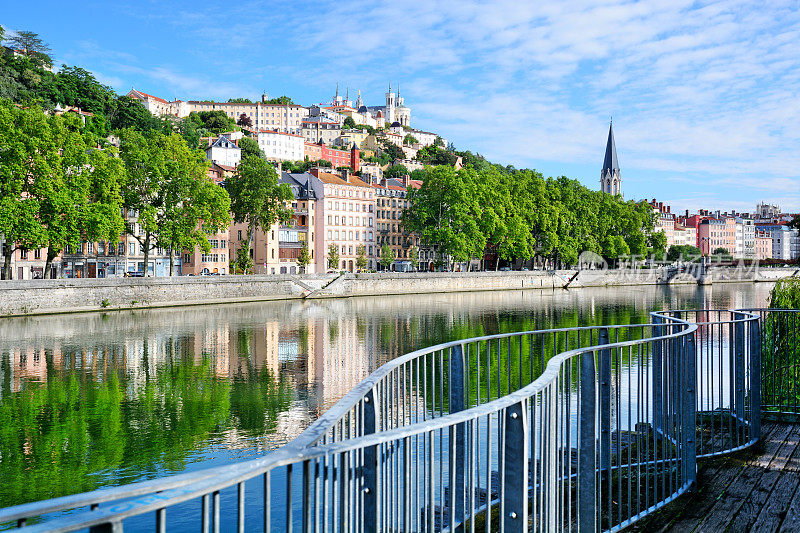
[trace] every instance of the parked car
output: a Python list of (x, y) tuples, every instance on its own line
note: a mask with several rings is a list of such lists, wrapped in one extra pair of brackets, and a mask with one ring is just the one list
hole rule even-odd
[(499, 271), (511, 271), (511, 268), (507, 266), (504, 266), (499, 268)]

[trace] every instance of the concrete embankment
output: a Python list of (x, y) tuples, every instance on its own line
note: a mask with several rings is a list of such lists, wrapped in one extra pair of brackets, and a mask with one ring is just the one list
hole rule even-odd
[[(331, 298), (409, 294), (532, 289), (560, 290), (569, 284), (569, 288), (638, 285), (654, 285), (664, 283), (697, 283), (689, 274), (680, 274), (669, 279), (663, 270), (583, 270), (555, 271), (454, 273), (405, 273), (248, 276), (227, 276), (160, 278), (130, 278), (0, 281), (0, 316), (10, 316), (178, 306), (294, 299)], [(799, 274), (796, 268), (749, 270), (729, 268), (711, 268), (708, 274), (713, 282), (771, 281)]]

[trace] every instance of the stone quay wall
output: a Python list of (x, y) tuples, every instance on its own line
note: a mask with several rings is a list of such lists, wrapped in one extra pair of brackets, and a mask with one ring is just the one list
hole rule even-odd
[[(698, 283), (690, 274), (682, 273), (667, 280), (666, 269), (648, 270), (585, 270), (455, 273), (405, 273), (221, 276), (157, 278), (127, 278), (0, 281), (0, 317), (78, 312), (296, 299), (333, 298), (410, 294), (532, 289), (551, 290), (567, 288)], [(797, 268), (775, 268), (755, 270), (727, 268), (710, 268), (707, 275), (713, 283), (770, 281), (800, 275)]]

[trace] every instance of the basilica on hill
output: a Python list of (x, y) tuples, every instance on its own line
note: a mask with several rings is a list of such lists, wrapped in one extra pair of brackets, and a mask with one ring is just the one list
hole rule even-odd
[(410, 127), (411, 113), (411, 109), (405, 106), (403, 97), (400, 95), (399, 86), (396, 93), (392, 91), (391, 82), (385, 96), (385, 105), (381, 106), (366, 106), (363, 102), (360, 91), (354, 106), (349, 99), (349, 91), (345, 97), (339, 96), (338, 87), (333, 104), (337, 106), (344, 106), (351, 107), (361, 114), (367, 116), (375, 118), (382, 117), (386, 125), (391, 126), (396, 122), (402, 126)]

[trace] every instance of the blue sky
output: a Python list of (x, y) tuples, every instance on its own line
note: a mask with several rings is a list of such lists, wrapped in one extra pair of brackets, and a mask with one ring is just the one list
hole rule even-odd
[(659, 198), (678, 210), (698, 208), (752, 210), (758, 200), (777, 202), (787, 211), (800, 211), (800, 9), (796, 0), (760, 2), (623, 1), (523, 2), (515, 1), (337, 2), (172, 2), (140, 0), (136, 2), (69, 2), (7, 2), (0, 14), (0, 24), (10, 30), (35, 30), (52, 46), (57, 63), (84, 66), (121, 93), (134, 87), (167, 98), (194, 99), (287, 94), (305, 106), (332, 98), (337, 83), (353, 97), (359, 89), (369, 105), (381, 105), (389, 81), (399, 88), (412, 112), (412, 126), (441, 133), (458, 147), (486, 155), (491, 161), (536, 169), (547, 175), (566, 175), (598, 189), (609, 117), (613, 116), (625, 198)]

